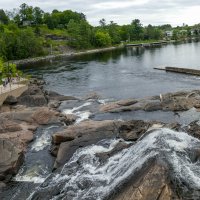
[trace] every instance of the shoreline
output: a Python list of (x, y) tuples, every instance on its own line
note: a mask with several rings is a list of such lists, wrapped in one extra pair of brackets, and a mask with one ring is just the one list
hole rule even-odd
[[(103, 48), (95, 49), (85, 50), (77, 52), (71, 52), (59, 54), (42, 56), (40, 57), (29, 58), (18, 60), (9, 61), (7, 62), (11, 62), (17, 65), (18, 66), (23, 65), (32, 64), (40, 62), (47, 61), (58, 58), (71, 57), (73, 57), (83, 55), (98, 53), (115, 50), (116, 49), (120, 49), (130, 47), (138, 47), (140, 46), (138, 42), (138, 44), (131, 44), (130, 46), (126, 43), (115, 46), (114, 46)], [(188, 38), (187, 40), (183, 39), (185, 40), (180, 40), (174, 41), (176, 40), (164, 41), (157, 41), (162, 43), (159, 45), (165, 45), (174, 43), (179, 42), (188, 41)], [(144, 47), (149, 45), (154, 44), (151, 42), (146, 42), (148, 43), (144, 43)], [(198, 38), (191, 38), (193, 40)]]
[(20, 60), (8, 61), (17, 65), (17, 66), (29, 64), (33, 64), (38, 62), (47, 61), (53, 59), (67, 57), (71, 57), (83, 55), (98, 53), (102, 52), (111, 51), (116, 49), (120, 49), (125, 47), (124, 45), (120, 45), (115, 47), (110, 47), (98, 49), (87, 50), (78, 52), (73, 52), (60, 54), (54, 55), (50, 55), (39, 57), (29, 58)]

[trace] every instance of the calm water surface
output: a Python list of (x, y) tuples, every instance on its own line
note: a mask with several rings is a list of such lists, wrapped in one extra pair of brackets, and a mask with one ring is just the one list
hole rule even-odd
[(65, 95), (83, 96), (91, 92), (97, 92), (104, 98), (111, 98), (118, 99), (134, 97), (141, 97), (155, 95), (162, 93), (171, 92), (182, 90), (199, 89), (200, 87), (200, 77), (173, 73), (168, 73), (164, 71), (154, 70), (153, 68), (157, 66), (174, 66), (181, 67), (200, 68), (200, 42), (191, 42), (193, 43), (171, 44), (160, 47), (146, 48), (139, 48), (131, 47), (113, 51), (94, 54), (56, 60), (52, 61), (53, 62), (40, 63), (27, 67), (23, 71), (36, 75), (43, 75), (43, 76), (47, 83), (47, 89), (53, 90)]

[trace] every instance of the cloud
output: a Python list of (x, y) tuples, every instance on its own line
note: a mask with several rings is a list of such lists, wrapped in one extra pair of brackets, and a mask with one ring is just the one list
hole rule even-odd
[(62, 10), (71, 9), (78, 12), (83, 12), (87, 17), (88, 21), (94, 25), (97, 25), (100, 19), (105, 18), (107, 22), (114, 21), (120, 24), (129, 24), (132, 20), (137, 18), (141, 20), (143, 24), (162, 24), (169, 23), (175, 25), (180, 25), (183, 23), (191, 24), (200, 23), (200, 17), (199, 13), (200, 5), (200, 0), (122, 0), (59, 0), (16, 0), (8, 0), (6, 1), (0, 2), (0, 8), (10, 10), (13, 8), (18, 7), (23, 3), (27, 3), (28, 5), (39, 6), (44, 10), (49, 12), (55, 9)]

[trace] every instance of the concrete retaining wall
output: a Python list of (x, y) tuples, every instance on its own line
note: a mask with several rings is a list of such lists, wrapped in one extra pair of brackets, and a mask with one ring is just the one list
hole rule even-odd
[(182, 73), (187, 74), (196, 75), (200, 76), (200, 70), (194, 69), (185, 68), (171, 67), (165, 67), (165, 70), (171, 72)]
[(10, 96), (19, 97), (22, 93), (28, 89), (28, 86), (26, 85), (21, 85), (17, 88), (13, 89), (10, 91), (5, 92), (1, 94), (0, 95), (0, 107), (9, 95)]

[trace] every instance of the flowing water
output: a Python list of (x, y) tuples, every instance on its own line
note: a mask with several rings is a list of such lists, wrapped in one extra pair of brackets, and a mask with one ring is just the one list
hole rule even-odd
[(40, 184), (43, 183), (46, 178), (52, 171), (55, 158), (50, 155), (49, 150), (51, 143), (51, 135), (56, 131), (62, 130), (62, 128), (61, 124), (54, 124), (56, 125), (45, 126), (39, 127), (36, 132), (35, 135), (35, 140), (31, 143), (30, 144), (27, 150), (27, 152), (25, 156), (25, 160), (23, 165), (16, 176), (14, 178), (11, 183), (7, 189), (4, 193), (0, 194), (0, 199), (3, 200), (25, 200), (32, 190)]
[[(190, 199), (199, 199), (200, 183), (200, 163), (195, 153), (199, 151), (200, 145), (200, 141), (190, 136), (186, 133), (180, 133), (167, 129), (152, 130), (144, 135), (138, 142), (123, 150), (113, 155), (105, 161), (100, 160), (97, 154), (111, 151), (122, 141), (118, 139), (110, 140), (104, 140), (96, 144), (79, 149), (76, 151), (70, 161), (65, 164), (62, 169), (52, 173), (54, 158), (50, 156), (49, 151), (51, 140), (51, 134), (58, 130), (63, 129), (58, 125), (54, 125), (49, 127), (42, 127), (37, 130), (36, 137), (33, 143), (30, 144), (23, 166), (6, 191), (0, 195), (0, 199), (5, 200), (22, 200), (26, 199), (31, 200), (100, 200), (107, 199), (121, 185), (138, 172), (154, 158), (165, 164), (170, 169), (170, 173), (172, 180), (181, 186), (186, 195), (190, 190)], [(177, 121), (187, 126), (192, 120), (200, 120), (200, 116), (192, 109), (184, 113), (179, 113), (178, 116), (171, 112), (151, 112), (147, 113), (143, 111), (113, 114), (100, 114), (94, 115), (96, 107), (108, 101), (119, 99), (124, 99), (133, 97), (137, 98), (181, 90), (199, 89), (199, 77), (180, 74), (168, 73), (161, 71), (154, 70), (153, 67), (164, 65), (199, 68), (200, 41), (176, 45), (172, 44), (160, 47), (148, 48), (128, 48), (107, 52), (62, 59), (57, 59), (51, 62), (45, 62), (34, 65), (27, 66), (22, 68), (26, 73), (30, 73), (38, 76), (42, 75), (47, 83), (46, 88), (53, 90), (65, 95), (72, 95), (80, 97), (94, 91), (101, 95), (101, 100), (93, 101), (74, 102), (61, 105), (61, 111), (66, 114), (75, 114), (77, 117), (76, 124), (84, 120), (90, 118), (94, 120), (117, 119), (126, 120), (134, 119), (153, 120), (157, 120), (169, 123)]]
[(107, 152), (113, 149), (121, 140), (111, 140), (106, 143), (94, 145), (77, 150), (69, 162), (65, 164), (60, 173), (52, 175), (31, 194), (28, 200), (42, 199), (45, 197), (50, 200), (67, 199), (80, 200), (99, 200), (106, 199), (115, 189), (117, 187), (130, 177), (137, 173), (151, 158), (158, 158), (169, 167), (171, 175), (176, 182), (184, 183), (191, 190), (197, 191), (200, 190), (200, 162), (195, 160), (195, 154), (190, 153), (197, 151), (200, 147), (200, 141), (182, 132), (177, 132), (167, 129), (157, 129), (159, 130), (154, 130), (149, 133), (138, 142), (130, 147), (125, 149), (111, 157), (106, 162), (101, 163), (99, 158), (95, 155), (98, 153)]

